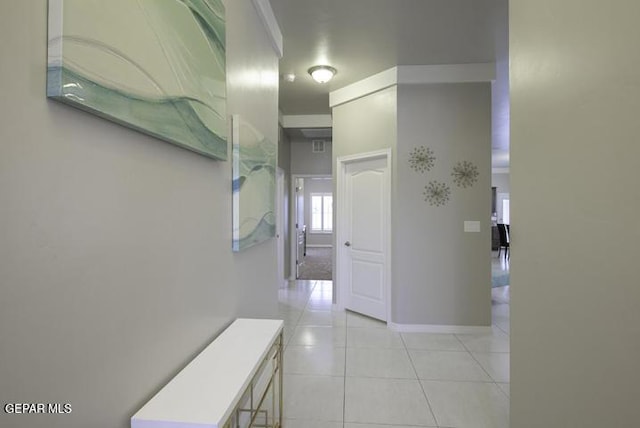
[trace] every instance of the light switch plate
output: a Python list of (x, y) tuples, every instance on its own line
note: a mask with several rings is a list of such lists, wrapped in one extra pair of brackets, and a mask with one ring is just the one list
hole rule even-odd
[(480, 232), (480, 221), (464, 221), (464, 231), (467, 232)]

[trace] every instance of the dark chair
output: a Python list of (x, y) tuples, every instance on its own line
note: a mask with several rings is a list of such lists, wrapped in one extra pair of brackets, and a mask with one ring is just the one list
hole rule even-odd
[(501, 250), (504, 248), (505, 252), (505, 259), (510, 258), (509, 251), (510, 246), (509, 245), (509, 234), (507, 229), (508, 225), (502, 224), (497, 224), (500, 242), (498, 256), (500, 257)]

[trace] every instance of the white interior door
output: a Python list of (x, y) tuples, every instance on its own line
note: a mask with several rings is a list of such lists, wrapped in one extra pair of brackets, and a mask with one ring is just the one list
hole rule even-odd
[(388, 315), (388, 308), (390, 272), (389, 263), (390, 195), (389, 152), (384, 151), (383, 155), (365, 155), (361, 158), (339, 160), (340, 181), (338, 199), (338, 255), (337, 276), (345, 308), (386, 322)]

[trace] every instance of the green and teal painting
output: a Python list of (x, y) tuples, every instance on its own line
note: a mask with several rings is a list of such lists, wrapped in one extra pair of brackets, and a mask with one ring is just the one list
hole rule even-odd
[(250, 124), (237, 115), (232, 115), (232, 121), (233, 161), (232, 165), (233, 207), (233, 235), (232, 250), (238, 252), (255, 245), (275, 236), (275, 202), (277, 147), (275, 143), (266, 138)]
[(47, 96), (209, 157), (222, 160), (227, 160), (226, 82), (225, 49), (225, 9), (222, 0), (49, 0), (49, 37), (47, 87)]

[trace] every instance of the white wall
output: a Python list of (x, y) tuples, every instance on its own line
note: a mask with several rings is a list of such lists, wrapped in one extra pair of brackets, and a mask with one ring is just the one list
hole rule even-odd
[(639, 1), (599, 1), (514, 0), (510, 2), (511, 80), (511, 208), (512, 214), (511, 297), (511, 428), (572, 427), (638, 427), (638, 386), (640, 382), (640, 283), (639, 256), (640, 168), (639, 120), (640, 98)]
[(491, 183), (492, 187), (496, 187), (496, 210), (498, 223), (503, 223), (503, 211), (502, 204), (506, 194), (510, 196), (510, 173), (493, 173)]
[(494, 164), (494, 167), (508, 167), (508, 156), (510, 134), (509, 133), (509, 117), (510, 113), (509, 96), (509, 57), (508, 34), (508, 4), (507, 0), (495, 0), (494, 19), (493, 23), (495, 40), (496, 62), (495, 70), (496, 74), (495, 79), (492, 83), (492, 95), (491, 99), (492, 107), (492, 149), (496, 150), (498, 155), (501, 159)]
[[(490, 269), (491, 142), (491, 87), (489, 83), (465, 83), (467, 84), (401, 85), (398, 89), (398, 136), (395, 191), (392, 217), (393, 297), (392, 316), (395, 323), (406, 324), (486, 326), (491, 324)], [(478, 180), (473, 186), (466, 188), (457, 187), (452, 180), (451, 172), (456, 163), (462, 161), (473, 162), (479, 173)], [(412, 149), (422, 146), (431, 148), (436, 158), (432, 170), (421, 174), (411, 169), (408, 163)], [(423, 192), (426, 185), (433, 179), (446, 184), (450, 190), (450, 200), (443, 206), (432, 206), (425, 202)], [(464, 221), (480, 221), (481, 233), (463, 232)]]
[[(2, 93), (0, 110), (0, 402), (70, 402), (74, 408), (70, 415), (8, 415), (0, 411), (0, 425), (4, 428), (129, 427), (129, 417), (239, 313), (258, 316), (275, 314), (276, 298), (275, 240), (236, 256), (231, 253), (231, 163), (211, 160), (45, 98), (47, 1), (0, 2), (0, 32), (6, 43), (0, 44)], [(241, 79), (254, 68), (277, 76), (278, 61), (249, 0), (227, 2), (229, 84), (228, 88), (229, 114), (241, 113), (273, 141), (277, 141), (277, 79), (265, 88)]]
[(510, 173), (493, 173), (491, 177), (491, 186), (497, 187), (497, 193), (510, 193)]

